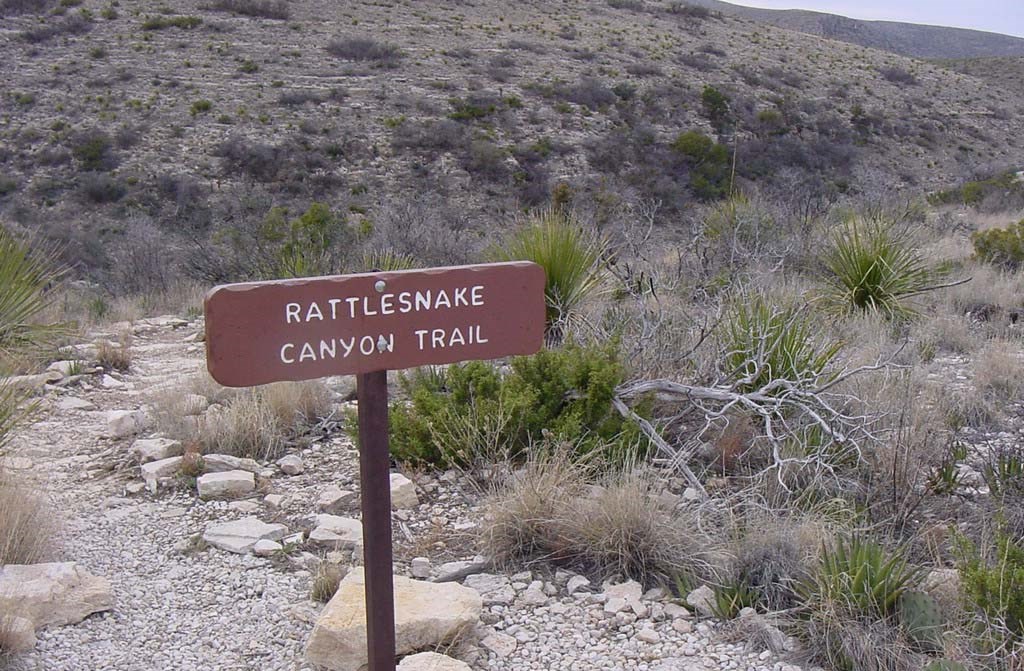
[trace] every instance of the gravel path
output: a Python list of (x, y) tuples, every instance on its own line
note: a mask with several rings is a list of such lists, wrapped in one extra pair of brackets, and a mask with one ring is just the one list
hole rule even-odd
[[(277, 472), (256, 496), (241, 502), (203, 502), (188, 488), (135, 493), (139, 470), (124, 457), (132, 439), (106, 439), (105, 411), (142, 408), (161, 389), (184, 387), (202, 366), (202, 347), (194, 343), (197, 324), (135, 324), (132, 373), (101, 385), (93, 376), (83, 385), (48, 393), (41, 418), (19, 436), (18, 465), (49, 491), (61, 520), (58, 555), (112, 581), (116, 607), (74, 626), (41, 631), (36, 649), (15, 661), (16, 671), (305, 670), (303, 651), (320, 606), (308, 600), (315, 557), (305, 553), (267, 559), (202, 547), (193, 542), (211, 521), (222, 522), (251, 515), (300, 531), (311, 528), (316, 499), (328, 485), (358, 491), (357, 454), (347, 440), (336, 436), (298, 450), (306, 467), (302, 474), (290, 477)], [(608, 612), (599, 586), (568, 594), (564, 577), (545, 583), (542, 576), (526, 572), (501, 579), (512, 591), (485, 607), (480, 627), (451, 653), (470, 663), (474, 671), (621, 669), (644, 671), (692, 671), (736, 669), (751, 671), (800, 671), (767, 651), (720, 641), (714, 622), (694, 622), (653, 601), (648, 613)], [(419, 486), (421, 506), (395, 515), (396, 572), (407, 574), (412, 557), (429, 556), (436, 575), (444, 562), (472, 559), (472, 532), (480, 517), (471, 495), (450, 472), (435, 476), (412, 473)], [(59, 410), (56, 403), (72, 396), (92, 402), (94, 410)], [(281, 494), (284, 500), (273, 509), (261, 499), (267, 493)], [(357, 501), (343, 514), (358, 517)]]

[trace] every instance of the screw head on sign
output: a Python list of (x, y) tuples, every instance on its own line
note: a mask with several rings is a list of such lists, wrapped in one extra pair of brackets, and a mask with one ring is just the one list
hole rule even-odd
[(384, 280), (379, 280), (375, 283), (374, 288), (379, 292), (383, 292), (386, 287), (386, 284)]
[(377, 348), (379, 352), (390, 351), (392, 349), (388, 340), (383, 337), (385, 336), (380, 335), (377, 342)]

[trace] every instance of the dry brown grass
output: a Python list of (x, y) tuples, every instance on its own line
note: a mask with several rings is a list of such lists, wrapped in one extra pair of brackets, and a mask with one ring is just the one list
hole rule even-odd
[(484, 551), (500, 565), (518, 566), (545, 561), (582, 571), (601, 579), (612, 577), (633, 578), (648, 584), (659, 581), (669, 583), (677, 575), (700, 576), (709, 574), (704, 557), (709, 542), (698, 530), (696, 515), (691, 509), (673, 510), (672, 505), (659, 497), (660, 487), (650, 471), (616, 470), (598, 474), (594, 469), (571, 458), (568, 453), (556, 452), (533, 458), (516, 474), (492, 492), (486, 502), (486, 512), (481, 537)]
[(1019, 344), (1001, 340), (993, 340), (986, 344), (977, 355), (973, 363), (974, 383), (976, 389), (990, 399), (997, 401), (1017, 400), (1024, 389), (1024, 357), (1022, 357)]
[[(266, 460), (277, 456), (315, 425), (318, 419), (329, 415), (332, 408), (330, 392), (322, 382), (282, 382), (254, 389), (236, 390), (220, 386), (207, 375), (196, 376), (185, 388), (162, 391), (155, 395), (152, 404), (158, 430), (165, 435), (199, 447), (203, 453), (221, 453)], [(195, 415), (195, 396), (201, 396), (211, 404), (204, 414)]]
[(0, 470), (0, 565), (34, 563), (50, 557), (53, 553), (53, 535), (55, 526), (53, 512), (44, 496)]
[(318, 565), (311, 584), (310, 598), (316, 602), (327, 603), (333, 597), (346, 574), (347, 570), (341, 565), (323, 560)]
[(105, 340), (99, 342), (97, 346), (97, 352), (96, 357), (98, 365), (102, 366), (105, 370), (116, 370), (122, 372), (129, 372), (132, 363), (131, 344), (131, 338), (130, 334), (125, 334), (121, 336), (119, 343), (115, 344)]

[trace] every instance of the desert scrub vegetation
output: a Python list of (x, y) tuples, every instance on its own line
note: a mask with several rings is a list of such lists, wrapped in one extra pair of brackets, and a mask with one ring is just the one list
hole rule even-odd
[(342, 37), (330, 40), (326, 48), (327, 52), (338, 59), (367, 63), (377, 67), (388, 69), (398, 68), (405, 55), (397, 45), (379, 42), (371, 38), (361, 37)]
[(392, 455), (400, 461), (416, 464), (475, 466), (505, 459), (517, 460), (548, 439), (571, 441), (579, 453), (600, 452), (600, 457), (614, 463), (643, 456), (647, 445), (636, 429), (615, 412), (611, 403), (616, 386), (623, 381), (624, 373), (615, 344), (598, 346), (569, 343), (558, 349), (547, 349), (533, 356), (512, 358), (507, 371), (486, 362), (472, 362), (441, 368), (425, 368), (402, 374), (400, 383), (408, 401), (393, 402), (390, 410)]
[(205, 378), (196, 379), (190, 389), (164, 395), (156, 401), (156, 422), (162, 432), (196, 447), (201, 454), (213, 453), (234, 455), (264, 461), (279, 457), (288, 448), (302, 442), (314, 434), (321, 420), (332, 415), (332, 404), (329, 392), (322, 382), (284, 382), (239, 391), (225, 390)]
[(290, 18), (290, 5), (284, 0), (217, 0), (211, 5), (211, 9), (252, 17), (279, 20), (286, 20)]
[(993, 228), (972, 233), (971, 238), (976, 258), (984, 262), (993, 264), (1009, 270), (1016, 270), (1024, 266), (1024, 219), (1005, 228)]

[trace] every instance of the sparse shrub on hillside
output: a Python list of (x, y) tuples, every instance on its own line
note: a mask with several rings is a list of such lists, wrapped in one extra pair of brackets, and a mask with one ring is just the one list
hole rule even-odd
[(643, 0), (607, 0), (608, 6), (615, 9), (620, 9), (632, 11), (642, 11), (646, 9)]
[(50, 22), (37, 28), (30, 29), (19, 33), (19, 37), (29, 43), (36, 44), (61, 36), (83, 35), (91, 30), (94, 22), (87, 16), (79, 13), (70, 15), (58, 22)]
[(603, 266), (607, 250), (607, 244), (594, 234), (586, 231), (581, 221), (571, 212), (548, 209), (537, 213), (527, 220), (524, 226), (493, 252), (494, 259), (508, 261), (521, 260), (532, 261), (540, 265), (546, 273), (545, 297), (547, 308), (547, 323), (549, 331), (556, 335), (563, 333), (576, 317), (584, 302), (603, 289)]
[(161, 30), (173, 27), (184, 29), (192, 29), (202, 25), (203, 21), (200, 17), (192, 16), (157, 16), (147, 18), (143, 23), (141, 27), (143, 31), (150, 31)]
[(714, 14), (711, 10), (705, 7), (688, 3), (687, 2), (673, 1), (668, 5), (668, 11), (670, 14), (693, 20), (704, 20), (712, 17)]
[(733, 122), (729, 97), (714, 87), (709, 85), (702, 90), (701, 101), (703, 113), (717, 133), (721, 135), (729, 130)]
[(100, 130), (88, 130), (75, 135), (71, 140), (71, 153), (79, 163), (82, 169), (88, 171), (105, 171), (113, 169), (119, 162), (113, 150), (113, 141), (108, 134)]
[(472, 141), (464, 158), (464, 166), (468, 172), (477, 178), (496, 183), (504, 182), (508, 178), (509, 170), (506, 162), (508, 155), (506, 151), (491, 141), (482, 138)]
[(326, 48), (331, 55), (346, 60), (371, 63), (379, 67), (391, 69), (398, 67), (405, 54), (397, 45), (378, 42), (372, 38), (358, 37), (347, 37), (331, 40)]
[(583, 77), (574, 85), (564, 89), (559, 94), (561, 98), (596, 111), (603, 107), (611, 105), (617, 102), (618, 96), (599, 79), (592, 77)]
[(1024, 219), (1016, 224), (1012, 224), (1005, 229), (993, 228), (972, 233), (971, 238), (976, 257), (980, 260), (1011, 270), (1019, 269), (1024, 263)]
[(476, 362), (455, 365), (443, 370), (417, 370), (402, 376), (402, 386), (411, 403), (394, 403), (391, 408), (391, 450), (396, 459), (413, 463), (474, 466), (502, 457), (517, 458), (548, 437), (572, 442), (579, 453), (594, 452), (616, 462), (646, 450), (636, 430), (622, 420), (610, 403), (615, 389), (624, 376), (614, 347), (569, 345), (557, 350), (545, 350), (533, 356), (514, 358), (509, 372), (503, 374), (490, 363)]
[(854, 221), (837, 230), (823, 255), (822, 262), (830, 274), (825, 278), (829, 286), (828, 296), (833, 305), (840, 311), (875, 310), (890, 318), (914, 315), (915, 311), (907, 302), (910, 297), (929, 290), (935, 285), (937, 274), (925, 261), (922, 255), (906, 234), (897, 230), (896, 225), (882, 220), (862, 220)]
[(392, 145), (397, 149), (407, 149), (437, 151), (455, 151), (467, 145), (469, 141), (469, 137), (466, 126), (450, 119), (440, 119), (442, 120), (408, 121), (395, 127), (392, 132)]
[(193, 116), (209, 112), (213, 106), (211, 101), (205, 99), (201, 99), (192, 103), (190, 110), (190, 114)]
[(286, 106), (300, 106), (308, 102), (319, 103), (324, 102), (326, 99), (324, 95), (318, 91), (306, 90), (294, 90), (281, 93), (278, 99), (279, 104)]
[(915, 85), (919, 83), (917, 77), (911, 72), (899, 66), (888, 66), (879, 69), (879, 73), (888, 81), (902, 85)]
[(0, 0), (0, 16), (11, 16), (23, 14), (41, 14), (48, 11), (56, 4), (54, 0)]
[(104, 173), (90, 173), (83, 176), (79, 188), (84, 199), (88, 202), (99, 204), (118, 202), (126, 193), (126, 189), (120, 180)]
[(263, 253), (263, 258), (254, 259), (254, 263), (262, 265), (258, 271), (268, 277), (301, 277), (323, 275), (339, 272), (344, 268), (344, 260), (351, 255), (354, 233), (342, 217), (331, 210), (326, 204), (315, 202), (302, 215), (289, 221), (283, 208), (273, 208), (265, 218), (256, 243)]
[(247, 16), (280, 20), (287, 20), (290, 16), (290, 6), (285, 0), (216, 0), (210, 7), (215, 10), (230, 12)]
[(703, 200), (712, 200), (726, 196), (730, 188), (730, 152), (725, 145), (717, 143), (711, 138), (697, 131), (689, 131), (679, 134), (670, 147), (685, 158), (690, 169), (689, 183), (694, 195)]

